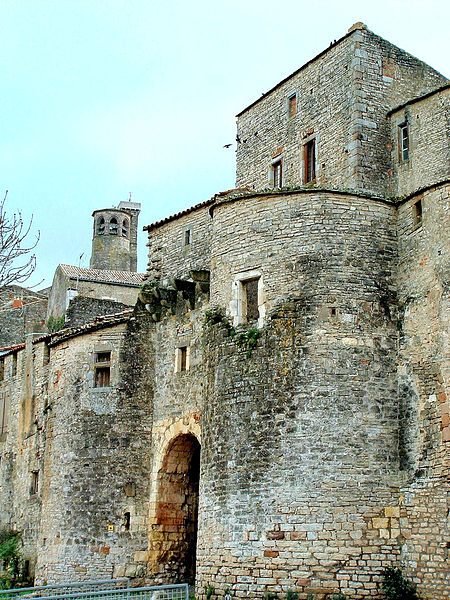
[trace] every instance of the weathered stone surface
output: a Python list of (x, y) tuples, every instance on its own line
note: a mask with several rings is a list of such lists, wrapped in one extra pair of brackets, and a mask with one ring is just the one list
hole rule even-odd
[[(212, 584), (220, 597), (230, 588), (234, 597), (249, 598), (296, 589), (303, 600), (312, 592), (317, 599), (341, 592), (356, 600), (375, 597), (384, 567), (401, 564), (424, 598), (447, 598), (446, 545), (449, 433), (449, 188), (446, 180), (442, 114), (449, 109), (445, 88), (416, 101), (413, 96), (443, 85), (443, 76), (356, 24), (352, 32), (239, 116), (238, 184), (251, 188), (221, 194), (183, 213), (149, 226), (149, 275), (133, 313), (112, 317), (28, 343), (3, 355), (5, 374), (0, 391), (8, 399), (7, 430), (1, 437), (0, 522), (24, 530), (24, 555), (34, 564), (38, 582), (123, 575), (151, 583), (196, 579), (197, 593)], [(302, 189), (263, 190), (271, 160), (283, 157), (287, 185), (302, 183), (302, 144), (316, 136), (317, 180)], [(399, 163), (397, 128), (408, 117), (411, 147), (408, 165)], [(95, 387), (98, 358), (109, 352), (110, 386)], [(288, 120), (286, 111), (291, 91), (299, 91), (297, 114)], [(33, 473), (39, 472), (38, 493), (32, 493)], [(259, 315), (247, 322), (249, 305)], [(17, 374), (13, 376), (13, 353), (17, 353)], [(427, 138), (433, 151), (425, 152)]]

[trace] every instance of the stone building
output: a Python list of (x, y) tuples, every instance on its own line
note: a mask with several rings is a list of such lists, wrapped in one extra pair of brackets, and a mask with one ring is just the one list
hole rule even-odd
[(24, 554), (32, 565), (38, 582), (126, 575), (139, 582), (195, 581), (198, 594), (209, 584), (220, 598), (228, 589), (233, 597), (254, 598), (295, 589), (303, 600), (311, 593), (319, 600), (339, 591), (354, 599), (377, 597), (381, 569), (398, 564), (416, 582), (423, 598), (448, 598), (449, 388), (449, 82), (441, 74), (357, 23), (348, 33), (238, 115), (236, 188), (147, 227), (149, 252), (147, 279), (133, 308), (50, 334), (29, 336), (23, 345), (6, 349), (0, 359), (1, 438), (0, 522), (23, 531)]

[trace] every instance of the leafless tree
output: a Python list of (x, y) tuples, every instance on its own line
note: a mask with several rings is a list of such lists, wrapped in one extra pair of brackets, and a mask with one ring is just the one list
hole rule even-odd
[(37, 244), (39, 240), (39, 232), (31, 246), (26, 238), (29, 236), (32, 223), (32, 217), (28, 225), (24, 223), (21, 212), (18, 211), (8, 216), (6, 209), (6, 202), (8, 191), (7, 189), (4, 197), (0, 204), (0, 288), (13, 283), (17, 284), (25, 281), (31, 276), (35, 269), (36, 265), (36, 258), (35, 254), (30, 254)]

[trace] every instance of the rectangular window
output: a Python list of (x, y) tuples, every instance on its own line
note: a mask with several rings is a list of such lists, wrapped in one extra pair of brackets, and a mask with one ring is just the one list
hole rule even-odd
[(109, 350), (104, 352), (97, 352), (95, 355), (95, 370), (94, 387), (100, 388), (110, 387), (111, 352)]
[(315, 164), (316, 159), (315, 156), (315, 138), (305, 144), (304, 149), (304, 183), (312, 182), (316, 179)]
[(31, 476), (31, 482), (30, 495), (37, 495), (39, 490), (39, 471), (32, 471)]
[(279, 160), (272, 165), (273, 173), (273, 187), (274, 189), (278, 189), (282, 187), (282, 162), (283, 161)]
[(12, 366), (11, 371), (12, 377), (15, 377), (17, 374), (17, 361), (18, 357), (17, 356), (17, 352), (14, 352), (12, 355)]
[(398, 137), (399, 157), (399, 161), (403, 162), (409, 159), (409, 131), (408, 124), (406, 122), (398, 126)]
[(0, 358), (0, 380), (1, 382), (4, 378), (5, 368), (5, 360), (4, 358)]
[(422, 212), (423, 210), (422, 199), (420, 199), (414, 203), (412, 207), (413, 209), (413, 216), (414, 226), (419, 228), (422, 224)]
[(50, 349), (48, 343), (44, 342), (43, 353), (43, 366), (45, 366), (49, 364), (50, 360)]
[(259, 278), (242, 281), (243, 292), (242, 305), (242, 317), (244, 322), (249, 322), (259, 320), (258, 292)]
[(0, 434), (6, 434), (8, 429), (8, 406), (9, 402), (8, 401), (8, 397), (5, 393), (0, 396)]
[(175, 372), (184, 372), (189, 370), (190, 366), (190, 346), (183, 346), (176, 349), (175, 360)]
[(191, 228), (188, 228), (184, 230), (183, 239), (183, 245), (186, 246), (190, 245), (192, 240), (192, 232)]
[(288, 114), (289, 118), (293, 117), (296, 113), (297, 100), (297, 96), (298, 95), (294, 94), (288, 98)]

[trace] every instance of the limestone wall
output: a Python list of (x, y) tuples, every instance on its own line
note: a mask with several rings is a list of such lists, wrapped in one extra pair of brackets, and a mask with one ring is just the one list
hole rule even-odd
[(450, 447), (449, 403), (450, 391), (450, 366), (449, 337), (450, 307), (448, 287), (450, 251), (448, 237), (450, 226), (449, 184), (426, 192), (420, 196), (423, 205), (422, 222), (418, 225), (414, 221), (414, 204), (419, 198), (414, 196), (399, 207), (399, 266), (398, 285), (400, 314), (399, 393), (401, 425), (400, 432), (401, 467), (408, 483), (403, 487), (402, 530), (403, 537), (402, 556), (406, 570), (426, 592), (425, 597), (447, 598), (449, 594), (446, 564), (448, 553), (446, 533), (448, 529), (448, 486)]
[[(398, 196), (403, 197), (434, 184), (440, 182), (448, 181), (450, 177), (450, 149), (448, 143), (448, 123), (450, 114), (449, 101), (450, 90), (447, 88), (422, 100), (410, 104), (391, 114), (392, 162), (393, 169), (392, 184), (393, 189)], [(399, 125), (408, 123), (409, 141), (409, 158), (403, 161), (399, 155)]]
[[(296, 186), (304, 184), (304, 144), (314, 137), (316, 141), (316, 181), (318, 185), (349, 189), (360, 189), (388, 196), (389, 142), (389, 130), (386, 112), (410, 99), (439, 87), (447, 82), (444, 77), (417, 59), (360, 26), (281, 83), (255, 104), (238, 115), (238, 135), (236, 185), (260, 190), (272, 187), (270, 179), (272, 163), (281, 159), (283, 164), (283, 186)], [(296, 114), (290, 118), (288, 112), (288, 98), (297, 93)]]
[[(160, 278), (175, 277), (189, 279), (189, 270), (209, 270), (210, 253), (211, 219), (208, 206), (201, 206), (177, 218), (155, 226), (149, 226), (148, 231), (149, 263), (148, 261), (147, 275), (151, 280)], [(187, 229), (190, 231), (188, 245), (186, 236)]]

